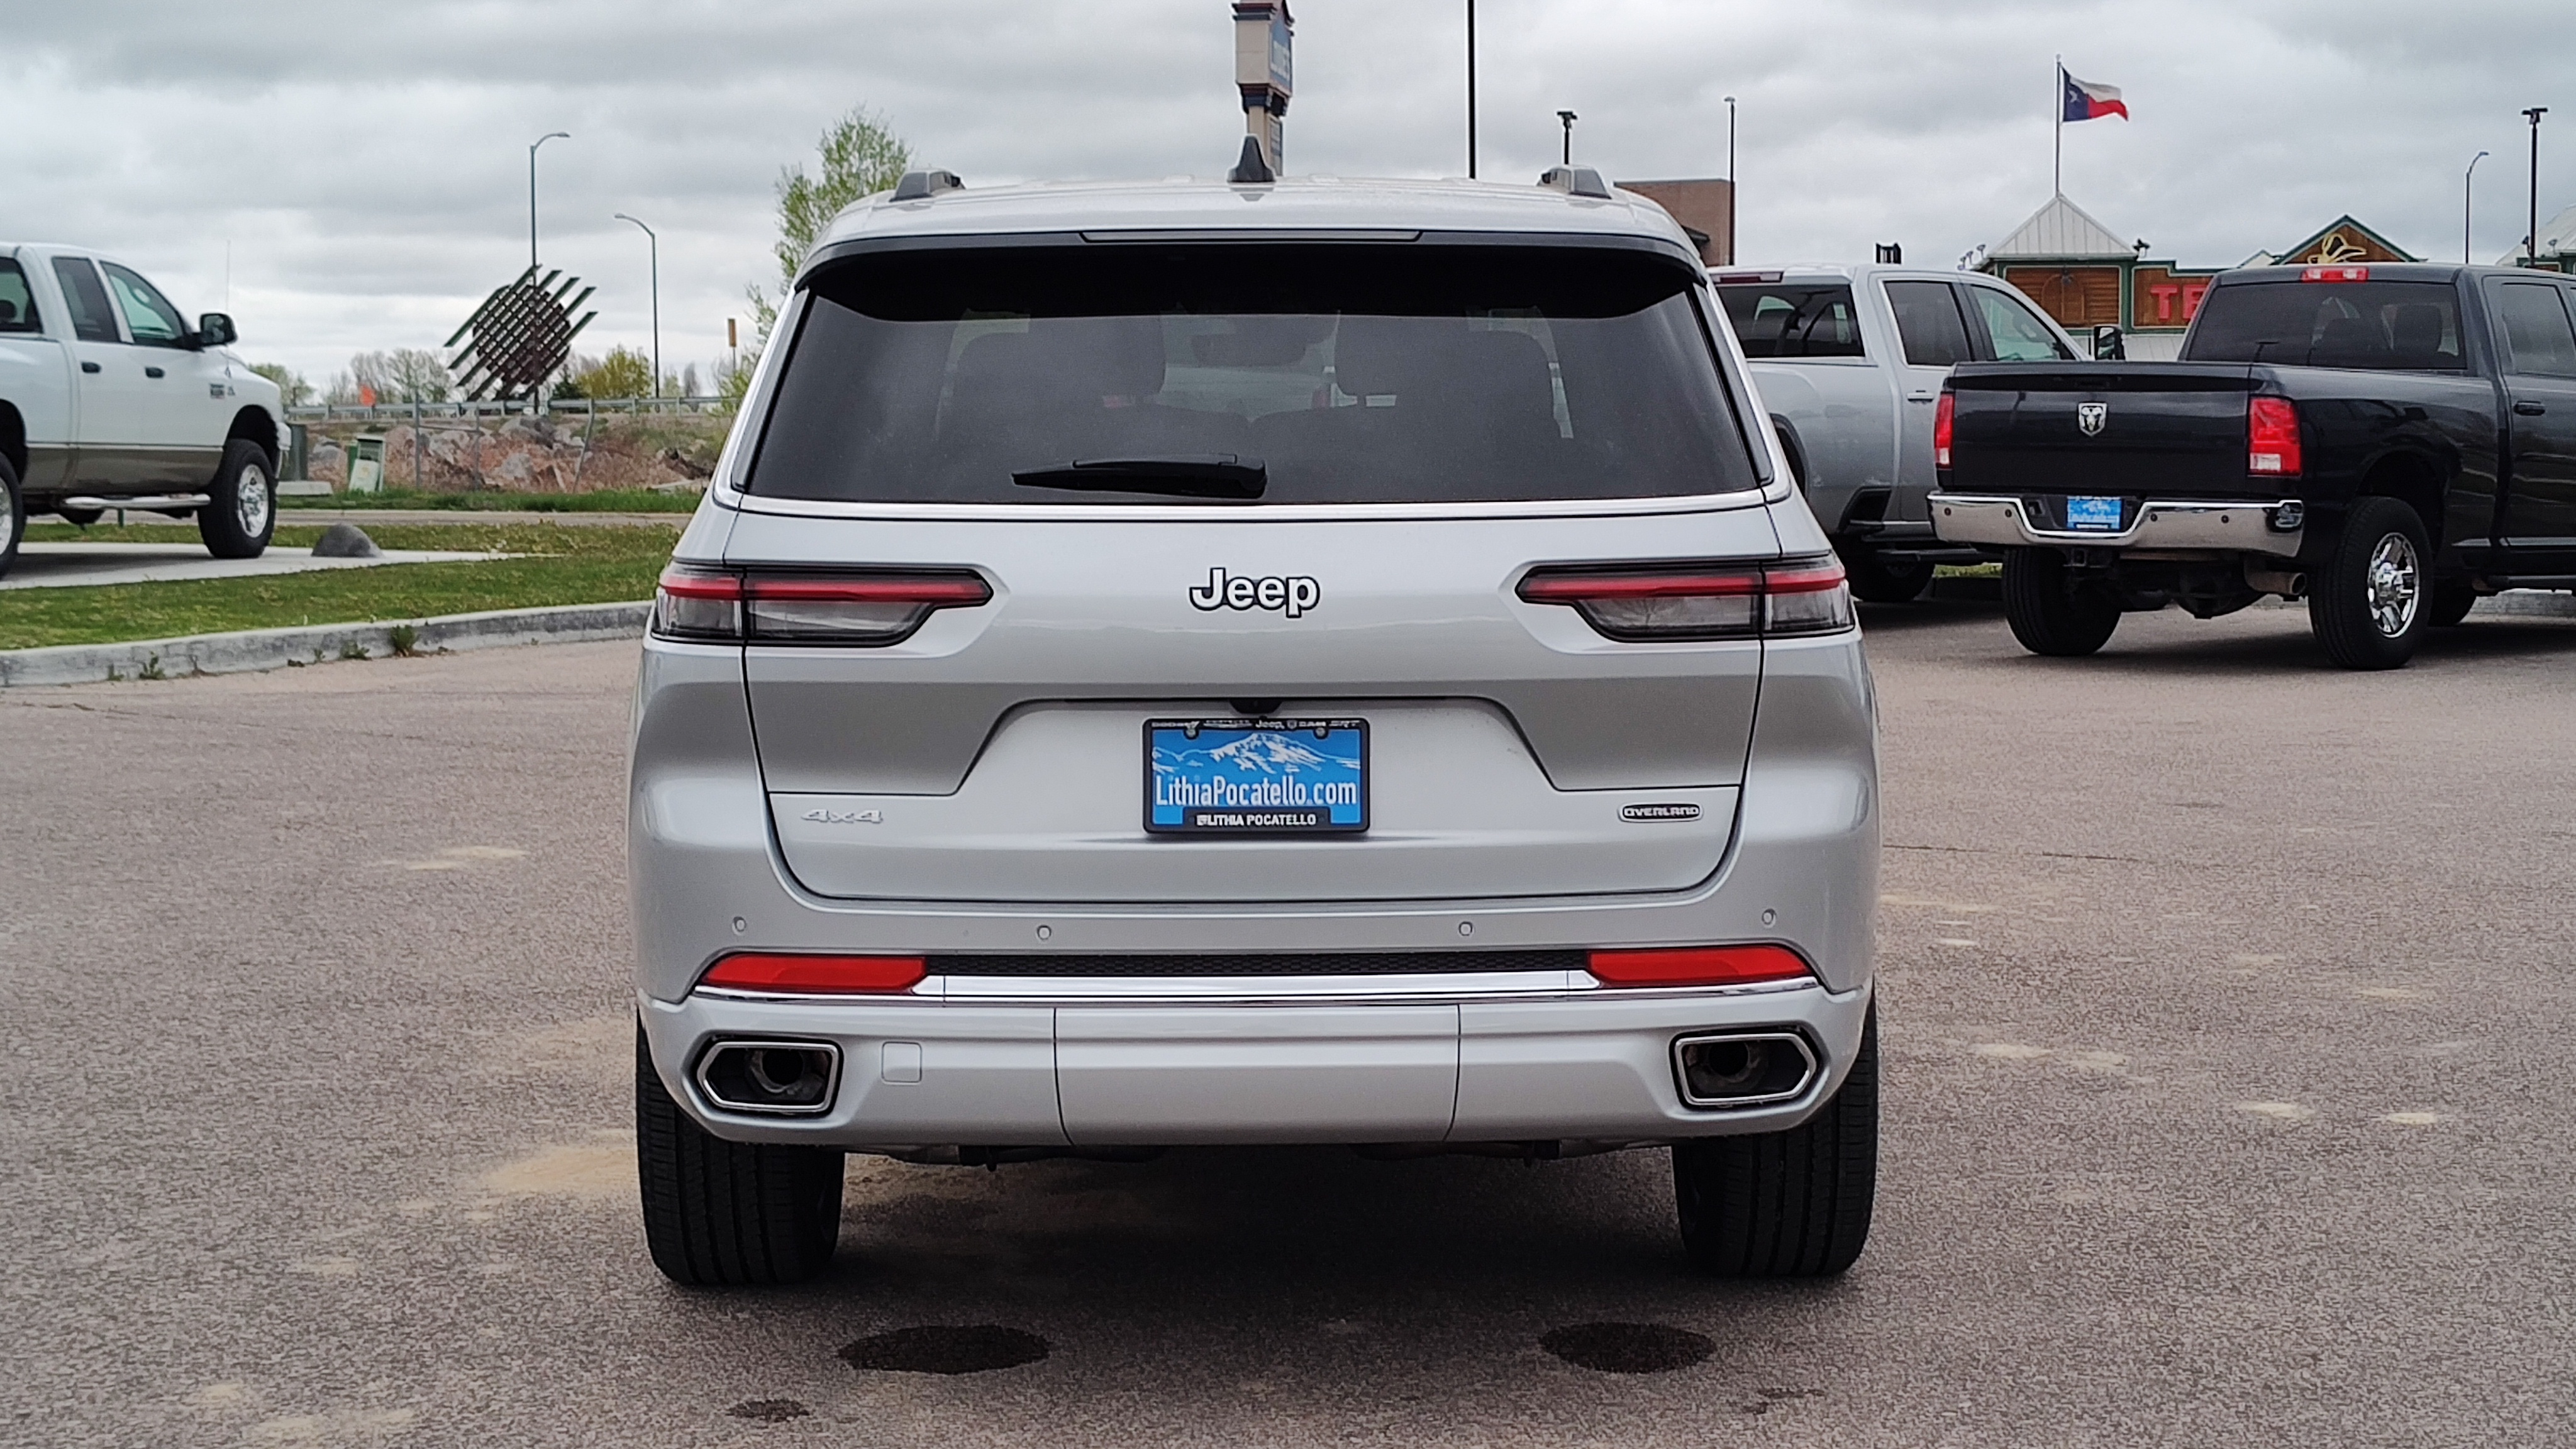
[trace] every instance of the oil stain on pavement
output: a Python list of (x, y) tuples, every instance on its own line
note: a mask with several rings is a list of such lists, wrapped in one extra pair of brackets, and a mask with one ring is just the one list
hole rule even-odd
[(866, 1370), (961, 1375), (1014, 1367), (1046, 1359), (1051, 1349), (1045, 1338), (1020, 1330), (994, 1325), (923, 1325), (871, 1335), (847, 1344), (838, 1354), (855, 1369)]
[(1539, 1338), (1543, 1349), (1576, 1366), (1606, 1373), (1639, 1374), (1668, 1372), (1702, 1363), (1714, 1352), (1715, 1343), (1704, 1335), (1664, 1324), (1589, 1323), (1550, 1330)]

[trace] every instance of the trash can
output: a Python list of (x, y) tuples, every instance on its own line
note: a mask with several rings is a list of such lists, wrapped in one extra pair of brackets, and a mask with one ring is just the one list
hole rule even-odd
[(354, 439), (348, 453), (347, 476), (347, 491), (353, 493), (377, 493), (383, 491), (385, 439), (382, 435), (362, 434)]

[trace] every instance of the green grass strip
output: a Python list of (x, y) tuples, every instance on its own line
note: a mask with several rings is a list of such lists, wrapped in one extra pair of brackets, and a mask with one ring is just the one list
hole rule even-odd
[[(390, 525), (367, 530), (383, 548), (517, 553), (528, 556), (480, 562), (407, 564), (237, 578), (0, 591), (0, 649), (137, 640), (262, 628), (414, 618), (493, 610), (648, 599), (678, 533), (673, 529), (570, 527), (538, 525)], [(85, 537), (100, 542), (198, 542), (194, 527), (90, 528)], [(59, 541), (85, 536), (77, 529), (56, 525), (28, 528), (29, 541)], [(279, 546), (311, 546), (318, 528), (280, 528)]]

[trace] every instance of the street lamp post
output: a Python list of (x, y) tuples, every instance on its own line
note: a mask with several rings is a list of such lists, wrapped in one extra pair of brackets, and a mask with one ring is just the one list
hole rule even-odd
[(1563, 128), (1564, 137), (1562, 163), (1570, 166), (1571, 158), (1571, 133), (1578, 116), (1571, 110), (1561, 109), (1557, 113)]
[(2463, 229), (2463, 265), (2471, 264), (2473, 260), (2471, 230), (2473, 212), (2472, 205), (2474, 170), (2479, 161), (2486, 158), (2490, 153), (2484, 149), (2473, 157), (2464, 174)]
[(529, 146), (530, 246), (530, 271), (532, 285), (538, 263), (537, 151), (546, 141), (559, 138), (570, 139), (569, 133), (555, 132), (541, 137)]
[(661, 397), (660, 387), (662, 372), (659, 348), (658, 301), (658, 238), (651, 227), (629, 214), (619, 213), (612, 219), (622, 219), (638, 226), (648, 237), (651, 271), (651, 300), (653, 363), (652, 396), (657, 400)]
[(2538, 135), (2541, 119), (2547, 112), (2548, 107), (2532, 107), (2523, 111), (2530, 124), (2530, 180), (2528, 226), (2524, 251), (2524, 264), (2528, 267), (2538, 267), (2537, 235)]

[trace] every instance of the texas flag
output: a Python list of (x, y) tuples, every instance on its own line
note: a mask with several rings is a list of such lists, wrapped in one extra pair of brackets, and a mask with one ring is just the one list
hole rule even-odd
[(2115, 115), (2127, 120), (2129, 114), (2117, 87), (2081, 81), (2060, 67), (2063, 90), (2062, 119), (2071, 123)]

